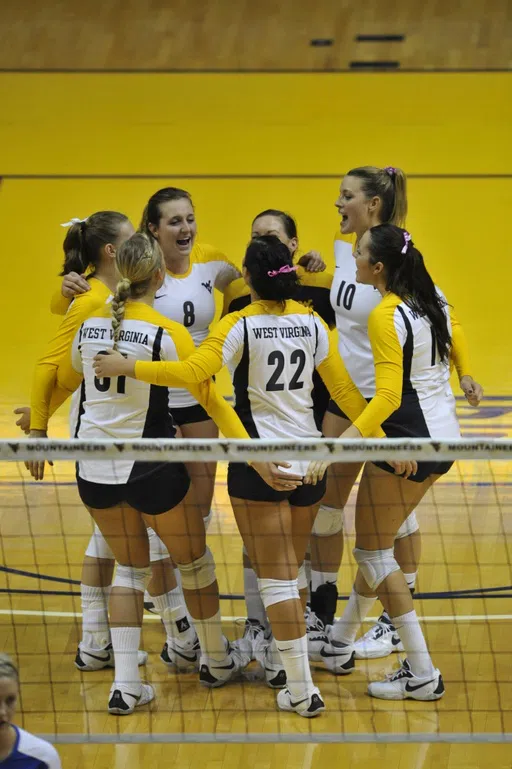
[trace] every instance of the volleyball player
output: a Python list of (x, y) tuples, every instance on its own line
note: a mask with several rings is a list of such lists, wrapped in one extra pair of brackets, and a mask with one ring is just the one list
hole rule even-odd
[(12, 724), (20, 694), (20, 685), (18, 669), (7, 654), (0, 654), (0, 764), (7, 769), (11, 767), (15, 769), (61, 769), (61, 761), (55, 748), (49, 743)]
[[(181, 363), (156, 363), (137, 361), (114, 353), (108, 356), (97, 355), (94, 361), (96, 376), (131, 376), (140, 381), (177, 386), (192, 382), (206, 382), (226, 364), (232, 371), (237, 412), (252, 438), (320, 438), (312, 409), (313, 372), (316, 367), (333, 397), (354, 419), (367, 404), (351, 381), (330, 339), (327, 326), (311, 309), (292, 300), (299, 283), (290, 251), (275, 235), (253, 238), (246, 251), (243, 272), (251, 291), (251, 304), (242, 310), (225, 316), (193, 356)], [(228, 472), (228, 489), (239, 529), (251, 561), (255, 568), (264, 605), (272, 626), (275, 646), (286, 672), (287, 687), (277, 695), (279, 708), (296, 712), (305, 717), (315, 716), (325, 708), (319, 691), (311, 680), (304, 615), (306, 584), (303, 563), (308, 540), (325, 487), (324, 483), (277, 493), (261, 480), (247, 464), (231, 463)], [(352, 649), (339, 648), (325, 654), (325, 661), (339, 672), (349, 672), (353, 666)], [(267, 680), (275, 688), (284, 685), (282, 680), (275, 681), (272, 650), (269, 646)], [(291, 469), (300, 477), (306, 473), (308, 463), (294, 462)]]
[[(382, 300), (369, 315), (368, 333), (375, 362), (375, 395), (360, 417), (342, 433), (342, 438), (367, 437), (380, 423), (389, 438), (456, 438), (460, 436), (455, 400), (450, 385), (451, 322), (446, 300), (434, 284), (408, 232), (393, 225), (385, 224), (372, 227), (359, 240), (355, 255), (357, 282), (377, 289)], [(384, 699), (436, 700), (444, 695), (444, 686), (441, 674), (433, 665), (413, 604), (406, 578), (394, 554), (395, 537), (400, 526), (419, 503), (433, 483), (449, 470), (453, 462), (417, 462), (417, 471), (407, 479), (393, 475), (391, 466), (381, 462), (367, 462), (364, 468), (356, 503), (356, 544), (354, 555), (359, 567), (353, 590), (342, 617), (331, 629), (331, 643), (336, 648), (351, 649), (361, 623), (367, 615), (378, 595), (402, 643), (407, 656), (399, 670), (381, 682), (371, 683), (368, 688), (369, 695)]]
[[(234, 649), (222, 634), (215, 566), (205, 540), (205, 529), (200, 509), (185, 500), (190, 480), (184, 464), (120, 460), (110, 462), (83, 460), (78, 463), (77, 480), (80, 495), (114, 553), (118, 564), (110, 600), (111, 631), (115, 662), (115, 678), (109, 697), (109, 712), (124, 715), (154, 698), (153, 688), (140, 682), (136, 656), (140, 638), (144, 591), (150, 577), (147, 523), (163, 541), (180, 571), (187, 601), (201, 644), (201, 682), (210, 687), (220, 686), (237, 674), (250, 659), (239, 645)], [(107, 436), (130, 440), (136, 437), (174, 437), (175, 428), (168, 406), (168, 390), (119, 378), (95, 377), (91, 359), (114, 346), (123, 354), (150, 360), (181, 360), (195, 350), (192, 340), (184, 328), (156, 313), (152, 306), (166, 274), (159, 245), (144, 234), (136, 234), (122, 245), (117, 253), (116, 264), (121, 278), (111, 305), (105, 305), (83, 323), (73, 342), (72, 365), (77, 374), (60, 369), (61, 385), (73, 390), (79, 376), (83, 376), (78, 437), (93, 440)], [(210, 380), (200, 385), (189, 385), (195, 397), (219, 425), (226, 437), (247, 437), (247, 433), (233, 410), (217, 392), (214, 383)], [(277, 487), (295, 488), (294, 477), (277, 473)], [(259, 466), (271, 482), (267, 464)]]
[[(252, 238), (268, 235), (274, 235), (289, 248), (294, 263), (298, 265), (297, 274), (299, 279), (296, 298), (312, 307), (332, 329), (335, 325), (334, 313), (330, 301), (330, 290), (333, 278), (331, 274), (319, 269), (323, 265), (317, 252), (311, 252), (299, 258), (299, 242), (296, 221), (284, 211), (273, 209), (267, 209), (258, 214), (252, 222), (251, 233)], [(253, 647), (261, 632), (269, 634), (267, 617), (258, 587), (257, 576), (250, 562), (245, 547), (243, 553), (244, 581), (244, 593), (247, 611), (247, 617), (244, 635), (252, 640)], [(224, 294), (224, 314), (243, 309), (251, 302), (250, 288), (242, 276), (230, 284)], [(316, 424), (320, 429), (329, 400), (329, 393), (316, 370), (313, 375), (314, 388), (312, 396)], [(309, 579), (308, 569), (309, 556), (306, 556), (306, 573)], [(307, 265), (307, 270), (301, 265)]]
[[(93, 214), (85, 220), (75, 219), (70, 222), (63, 246), (65, 256), (63, 275), (73, 271), (83, 272), (89, 267), (88, 292), (77, 296), (71, 305), (55, 336), (50, 342), (35, 368), (31, 397), (31, 429), (46, 436), (50, 413), (70, 394), (57, 385), (59, 368), (69, 356), (72, 341), (82, 322), (93, 312), (103, 306), (114, 291), (118, 280), (115, 258), (118, 249), (135, 231), (126, 216), (118, 212), (102, 211)], [(75, 665), (84, 672), (110, 667), (114, 664), (108, 619), (108, 598), (114, 570), (114, 555), (96, 525), (85, 554), (81, 576), (82, 634), (75, 659)], [(177, 584), (168, 554), (156, 535), (150, 531), (151, 559), (153, 565), (153, 578), (149, 586), (155, 608), (162, 618), (167, 632), (167, 637), (161, 656), (163, 662), (181, 669), (190, 667), (193, 655), (199, 660), (199, 648), (194, 628), (186, 609), (183, 593)], [(75, 435), (78, 403), (75, 399), (70, 416), (70, 434)], [(36, 478), (43, 478), (44, 463), (35, 463)], [(139, 664), (145, 664), (147, 653), (140, 651)]]
[[(353, 169), (344, 177), (336, 205), (341, 216), (341, 239), (335, 242), (335, 274), (331, 292), (331, 301), (336, 315), (339, 351), (354, 382), (368, 400), (375, 394), (375, 379), (373, 357), (367, 331), (369, 314), (379, 302), (379, 295), (372, 286), (356, 284), (353, 248), (369, 228), (380, 223), (404, 224), (407, 210), (406, 177), (401, 169), (365, 166)], [(312, 541), (312, 608), (320, 622), (312, 614), (309, 635), (312, 655), (317, 656), (324, 636), (324, 625), (332, 625), (337, 599), (336, 581), (343, 550), (343, 510), (362, 465), (358, 462), (334, 465), (327, 482), (327, 492), (319, 512)], [(414, 590), (421, 549), (421, 539), (416, 515), (414, 510), (397, 532), (395, 555), (405, 574), (410, 590)], [(356, 658), (381, 657), (401, 649), (400, 642), (385, 612), (355, 647)], [(451, 312), (452, 336), (451, 355), (456, 367), (462, 390), (471, 405), (478, 405), (483, 389), (471, 378), (466, 341), (460, 325)], [(331, 400), (323, 424), (323, 434), (328, 437), (339, 437), (350, 423)], [(315, 625), (319, 635), (314, 635)]]

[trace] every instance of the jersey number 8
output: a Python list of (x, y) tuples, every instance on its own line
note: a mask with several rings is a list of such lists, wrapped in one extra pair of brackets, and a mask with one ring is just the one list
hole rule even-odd
[[(268, 365), (275, 366), (275, 370), (268, 381), (266, 387), (266, 391), (281, 391), (285, 390), (285, 384), (279, 380), (283, 373), (285, 366), (285, 355), (280, 351), (272, 351), (268, 357)], [(298, 380), (305, 366), (306, 360), (306, 353), (302, 350), (294, 350), (290, 357), (290, 364), (296, 366), (295, 371), (288, 385), (288, 390), (297, 390), (304, 388), (304, 382)]]

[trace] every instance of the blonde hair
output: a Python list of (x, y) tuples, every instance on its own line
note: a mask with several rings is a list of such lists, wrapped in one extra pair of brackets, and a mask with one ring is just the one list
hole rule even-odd
[(407, 183), (406, 176), (402, 169), (393, 167), (380, 168), (371, 166), (365, 166), (352, 169), (346, 174), (361, 179), (363, 191), (367, 198), (379, 197), (381, 201), (381, 218), (383, 224), (392, 224), (404, 228), (407, 214)]
[(14, 680), (19, 684), (19, 674), (18, 670), (16, 666), (8, 655), (4, 653), (0, 653), (0, 678), (9, 678)]
[(117, 285), (112, 304), (112, 321), (114, 340), (114, 349), (117, 349), (122, 321), (124, 316), (126, 301), (130, 299), (135, 299), (144, 295), (147, 291), (154, 275), (163, 265), (162, 254), (157, 241), (149, 237), (144, 233), (136, 233), (121, 245), (116, 255), (116, 265), (121, 278)]

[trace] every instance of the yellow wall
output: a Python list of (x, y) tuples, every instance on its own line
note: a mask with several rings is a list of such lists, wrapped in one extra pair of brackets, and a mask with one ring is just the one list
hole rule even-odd
[[(331, 263), (332, 237), (338, 225), (334, 204), (339, 180), (319, 177), (365, 163), (401, 165), (411, 175), (458, 174), (512, 174), (512, 158), (507, 131), (510, 127), (511, 79), (505, 74), (405, 75), (180, 75), (0, 75), (0, 171), (5, 177), (0, 188), (0, 230), (2, 234), (2, 259), (0, 343), (4, 356), (0, 377), (3, 398), (27, 400), (32, 363), (55, 326), (47, 305), (60, 267), (63, 232), (58, 223), (107, 207), (127, 212), (136, 224), (147, 197), (161, 186), (176, 183), (191, 191), (195, 200), (201, 240), (217, 245), (238, 262), (248, 238), (251, 218), (264, 207), (287, 208), (298, 219), (302, 248), (319, 248)], [(510, 239), (507, 226), (512, 206), (512, 176), (505, 178), (411, 178), (409, 227), (432, 272), (463, 320), (471, 344), (474, 371), (490, 393), (512, 392), (511, 346), (509, 333), (510, 303)], [(14, 175), (162, 174), (161, 178), (143, 179), (10, 178)], [(247, 178), (254, 175), (309, 174), (312, 179)], [(232, 173), (237, 179), (195, 178)]]

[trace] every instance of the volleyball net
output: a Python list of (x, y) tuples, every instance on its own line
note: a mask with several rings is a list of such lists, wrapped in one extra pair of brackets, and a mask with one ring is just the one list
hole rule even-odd
[[(317, 441), (147, 440), (132, 441), (0, 440), (0, 621), (3, 651), (11, 654), (20, 667), (22, 727), (59, 742), (214, 742), (469, 741), (512, 741), (512, 665), (509, 652), (512, 624), (512, 442), (506, 439)], [(430, 488), (416, 509), (422, 546), (414, 603), (435, 665), (442, 671), (447, 694), (437, 702), (392, 702), (369, 698), (366, 685), (397, 668), (398, 654), (376, 659), (358, 659), (351, 676), (335, 676), (318, 662), (311, 662), (313, 678), (322, 691), (328, 711), (312, 722), (276, 710), (276, 692), (267, 687), (259, 661), (252, 661), (237, 680), (213, 691), (200, 687), (197, 672), (177, 673), (159, 659), (166, 636), (158, 615), (145, 612), (141, 647), (150, 655), (141, 677), (155, 686), (156, 699), (126, 719), (107, 715), (107, 701), (114, 670), (82, 671), (75, 666), (76, 647), (82, 636), (80, 591), (84, 555), (93, 530), (92, 520), (77, 494), (75, 462), (92, 459), (112, 464), (118, 461), (217, 463), (212, 511), (207, 540), (215, 560), (225, 635), (232, 640), (242, 637), (247, 613), (244, 589), (242, 542), (233, 514), (227, 487), (228, 462), (330, 461), (329, 474), (340, 479), (345, 464), (397, 461), (454, 462), (453, 468)], [(344, 510), (344, 554), (338, 576), (337, 616), (341, 616), (357, 570), (352, 553), (355, 539), (355, 507), (360, 486), (357, 479)], [(44, 481), (33, 481), (24, 462), (48, 460)], [(382, 610), (378, 603), (360, 631), (368, 631)], [(375, 516), (389, 500), (375, 498)]]

